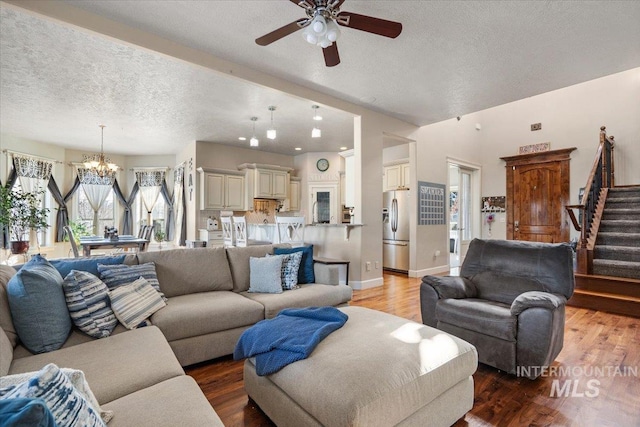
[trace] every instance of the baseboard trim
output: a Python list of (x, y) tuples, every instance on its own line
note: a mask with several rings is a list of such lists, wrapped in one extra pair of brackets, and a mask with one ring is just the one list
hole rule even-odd
[(408, 275), (410, 277), (421, 277), (425, 275), (430, 275), (442, 273), (447, 273), (450, 271), (450, 267), (447, 265), (443, 265), (435, 267), (426, 269), (418, 270), (409, 270)]
[(383, 286), (384, 281), (382, 277), (371, 279), (364, 281), (350, 281), (349, 285), (355, 290), (361, 290), (373, 288)]

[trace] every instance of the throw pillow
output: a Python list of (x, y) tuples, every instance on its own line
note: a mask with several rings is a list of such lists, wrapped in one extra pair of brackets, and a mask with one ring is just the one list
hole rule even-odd
[(303, 254), (302, 252), (294, 252), (294, 253), (282, 255), (267, 255), (268, 258), (274, 256), (279, 257), (283, 257), (283, 260), (281, 274), (282, 290), (290, 290), (298, 288), (298, 274)]
[(135, 329), (140, 325), (154, 313), (162, 308), (166, 306), (166, 304), (159, 293), (153, 288), (145, 278), (142, 277), (130, 284), (117, 287), (109, 292), (112, 308), (119, 321), (128, 329)]
[(277, 255), (282, 254), (289, 254), (297, 252), (302, 252), (302, 258), (298, 275), (298, 283), (300, 284), (315, 283), (314, 265), (313, 258), (313, 245), (293, 248), (275, 248), (273, 253)]
[(116, 289), (116, 287), (132, 283), (140, 277), (145, 278), (152, 287), (166, 300), (163, 293), (160, 288), (155, 267), (155, 263), (151, 262), (145, 264), (135, 265), (108, 265), (98, 264), (98, 269), (100, 277), (110, 290)]
[[(95, 396), (89, 386), (87, 382), (83, 371), (69, 368), (60, 368), (60, 370), (70, 381), (74, 387), (87, 401), (95, 411), (99, 413), (104, 422), (108, 423), (112, 419), (114, 414), (113, 411), (108, 411), (102, 410)], [(0, 377), (0, 389), (4, 389), (13, 386), (17, 386), (24, 382), (28, 381), (39, 374), (36, 370), (35, 372), (29, 372), (4, 376)]]
[(24, 265), (19, 272), (10, 279), (7, 285), (7, 295), (14, 325), (17, 333), (23, 345), (33, 353), (43, 353), (59, 349), (65, 342), (71, 330), (72, 324), (67, 307), (62, 285), (63, 279), (55, 268), (43, 257), (39, 255), (34, 255), (31, 260)]
[(283, 260), (281, 257), (264, 257), (258, 258), (254, 257), (250, 257), (250, 287), (248, 292), (257, 293), (283, 293), (281, 275)]
[(0, 399), (0, 425), (4, 427), (56, 427), (55, 419), (43, 400), (42, 399), (22, 398), (13, 398), (11, 399)]
[(85, 271), (99, 277), (98, 264), (109, 265), (118, 265), (123, 264), (126, 254), (122, 255), (112, 256), (102, 256), (83, 258), (76, 258), (52, 260), (50, 262), (58, 271), (63, 278), (64, 278), (73, 270)]
[(38, 372), (31, 379), (20, 384), (0, 389), (0, 395), (3, 399), (22, 398), (38, 398), (43, 400), (53, 415), (58, 427), (74, 427), (78, 425), (89, 427), (106, 427), (106, 425), (84, 397), (77, 391), (66, 375), (54, 364), (48, 364)]
[(108, 293), (109, 289), (99, 278), (90, 273), (83, 271), (72, 270), (64, 279), (63, 285), (67, 306), (73, 323), (83, 332), (95, 338), (101, 338), (109, 336), (113, 330), (117, 325), (118, 321), (110, 306), (110, 302)]

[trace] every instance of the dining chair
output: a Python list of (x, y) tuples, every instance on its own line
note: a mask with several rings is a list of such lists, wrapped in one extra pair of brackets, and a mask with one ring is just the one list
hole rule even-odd
[(225, 247), (231, 247), (235, 246), (234, 237), (234, 229), (231, 217), (221, 217), (221, 221), (223, 234), (223, 243)]
[(304, 238), (305, 216), (300, 216), (294, 217), (276, 216), (276, 239), (277, 243), (288, 243), (293, 247), (304, 246)]
[(272, 243), (272, 242), (249, 239), (248, 235), (246, 219), (244, 216), (232, 216), (233, 223), (233, 227), (235, 243), (235, 246), (239, 247), (243, 247), (257, 245), (267, 245)]
[(153, 236), (154, 225), (144, 225), (146, 226), (142, 226), (138, 237), (147, 240), (147, 243), (144, 244), (141, 249), (142, 252), (146, 252), (148, 248), (150, 241), (152, 234)]
[(69, 239), (71, 246), (72, 251), (75, 258), (79, 258), (79, 252), (76, 240), (72, 230), (70, 226), (69, 227), (68, 225), (63, 227), (64, 232), (66, 233)]

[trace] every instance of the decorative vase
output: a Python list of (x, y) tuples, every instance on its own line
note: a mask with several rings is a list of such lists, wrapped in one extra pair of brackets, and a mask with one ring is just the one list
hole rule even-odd
[(23, 254), (28, 252), (29, 248), (29, 242), (27, 241), (12, 241), (11, 244), (11, 250), (12, 254)]

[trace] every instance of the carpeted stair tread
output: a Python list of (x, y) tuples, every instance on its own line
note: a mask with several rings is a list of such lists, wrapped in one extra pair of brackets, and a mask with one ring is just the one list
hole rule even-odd
[(612, 260), (594, 259), (593, 262), (593, 273), (599, 275), (633, 278), (640, 279), (640, 262)]
[(594, 259), (602, 259), (637, 262), (640, 262), (640, 247), (605, 245), (596, 245), (594, 249)]
[(599, 232), (597, 236), (596, 245), (603, 245), (626, 246), (636, 246), (640, 245), (640, 233), (614, 232)]
[(640, 209), (631, 209), (609, 208), (605, 208), (603, 214), (603, 220), (629, 219), (640, 218)]
[(599, 232), (623, 232), (640, 233), (640, 219), (603, 219), (600, 223)]

